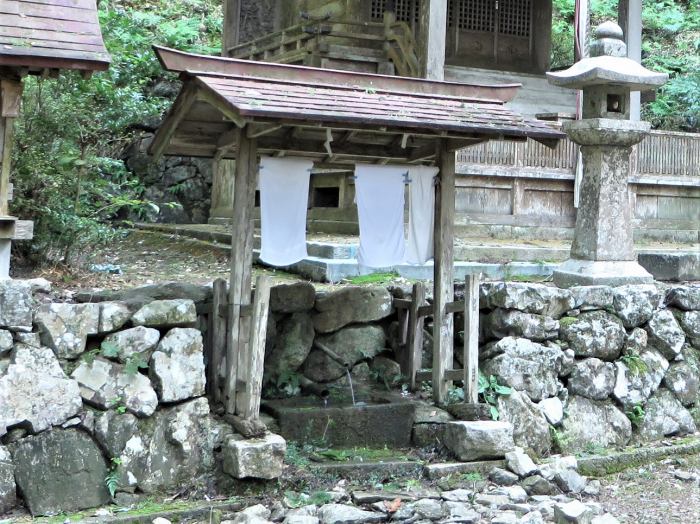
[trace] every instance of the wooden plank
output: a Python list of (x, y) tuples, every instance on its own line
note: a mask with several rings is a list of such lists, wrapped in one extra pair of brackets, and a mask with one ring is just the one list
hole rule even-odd
[(250, 317), (240, 317), (241, 307), (250, 304), (253, 243), (253, 217), (256, 185), (258, 170), (257, 145), (256, 139), (248, 139), (244, 128), (239, 130), (238, 143), (238, 158), (235, 166), (232, 233), (231, 274), (229, 290), (229, 335), (227, 345), (227, 370), (225, 390), (226, 412), (232, 415), (236, 414), (237, 398), (237, 384), (238, 370), (244, 362), (238, 360), (245, 357), (248, 343)]
[(478, 402), (478, 358), (479, 350), (478, 346), (479, 338), (479, 296), (480, 274), (471, 274), (466, 277), (465, 288), (464, 311), (464, 343), (463, 352), (464, 374), (463, 378), (464, 384), (464, 402), (475, 404)]
[(213, 398), (216, 403), (220, 403), (222, 397), (221, 393), (220, 374), (223, 358), (226, 353), (227, 335), (227, 321), (228, 311), (221, 312), (222, 306), (226, 307), (227, 301), (227, 282), (222, 279), (218, 279), (213, 282), (213, 289), (212, 310), (210, 314), (210, 324), (211, 336), (210, 343), (211, 347), (210, 352), (211, 359), (209, 363), (207, 376), (208, 384), (210, 384), (209, 393)]
[(245, 385), (243, 393), (237, 397), (237, 409), (241, 417), (247, 420), (257, 420), (259, 416), (262, 388), (264, 365), (266, 334), (271, 284), (271, 278), (265, 275), (257, 276), (248, 346), (245, 361), (246, 365), (239, 367), (238, 382)]
[(197, 99), (197, 94), (198, 88), (192, 84), (187, 84), (177, 98), (155, 137), (149, 149), (156, 162), (161, 157), (178, 127), (185, 117), (187, 113)]
[(19, 117), (21, 100), (23, 88), (23, 84), (19, 81), (3, 79), (0, 82), (0, 117), (14, 118)]
[(408, 360), (405, 373), (408, 379), (411, 390), (416, 391), (418, 383), (416, 374), (422, 366), (422, 358), (423, 336), (424, 317), (418, 314), (419, 309), (425, 301), (425, 285), (421, 282), (413, 284), (412, 299), (409, 310), (409, 324), (407, 350)]
[[(463, 380), (464, 374), (464, 369), (449, 369), (445, 371), (445, 380), (452, 381)], [(421, 370), (416, 373), (416, 380), (417, 384), (428, 381), (432, 381), (432, 370)]]
[(454, 291), (453, 267), (454, 263), (453, 250), (454, 230), (455, 188), (455, 154), (446, 151), (446, 145), (442, 141), (437, 145), (436, 156), (439, 160), (439, 185), (436, 193), (434, 237), (434, 265), (433, 368), (432, 372), (433, 390), (433, 397), (436, 403), (441, 404), (445, 402), (450, 384), (445, 375), (446, 371), (452, 368), (453, 358), (454, 329), (453, 316), (447, 310), (447, 304), (453, 301)]
[(3, 132), (3, 139), (0, 148), (0, 156), (1, 160), (0, 169), (0, 215), (7, 215), (9, 210), (9, 186), (12, 151), (14, 132), (14, 118), (6, 118), (0, 117), (0, 132)]

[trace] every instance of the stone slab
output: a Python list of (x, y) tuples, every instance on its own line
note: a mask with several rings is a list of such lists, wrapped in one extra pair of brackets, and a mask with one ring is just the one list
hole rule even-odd
[(638, 254), (638, 260), (639, 264), (652, 274), (656, 280), (667, 281), (695, 281), (700, 280), (700, 252), (692, 253), (677, 253), (647, 252)]
[(563, 288), (578, 286), (588, 286), (597, 285), (618, 286), (630, 284), (640, 284), (653, 283), (654, 277), (635, 261), (593, 261), (569, 259), (558, 267), (553, 273), (553, 280), (556, 285)]

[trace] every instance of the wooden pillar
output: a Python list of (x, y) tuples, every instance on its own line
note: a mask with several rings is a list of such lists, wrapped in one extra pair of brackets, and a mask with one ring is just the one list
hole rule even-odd
[(235, 168), (235, 160), (221, 159), (212, 163), (212, 183), (210, 217), (210, 223), (214, 219), (231, 219), (233, 212)]
[(227, 414), (236, 414), (238, 385), (236, 378), (241, 365), (245, 365), (246, 348), (249, 342), (250, 316), (241, 317), (241, 307), (251, 304), (251, 281), (253, 246), (253, 215), (258, 172), (257, 141), (247, 137), (246, 128), (238, 130), (238, 151), (236, 163), (234, 186), (234, 202), (232, 226), (231, 277), (229, 288), (229, 332), (227, 346), (227, 374), (225, 398)]
[(12, 150), (14, 135), (14, 121), (19, 115), (22, 91), (22, 85), (21, 81), (13, 79), (2, 79), (0, 82), (0, 216), (7, 216), (9, 212), (9, 199), (10, 173)]
[(222, 56), (227, 57), (229, 56), (229, 49), (239, 44), (241, 5), (241, 0), (224, 0), (224, 18), (223, 27), (222, 50)]
[(437, 147), (436, 156), (440, 170), (439, 183), (436, 192), (434, 230), (434, 287), (433, 354), (433, 365), (432, 376), (434, 400), (438, 403), (445, 403), (450, 383), (445, 378), (447, 370), (451, 370), (453, 365), (453, 356), (454, 334), (453, 315), (447, 311), (447, 304), (454, 300), (454, 258), (453, 253), (455, 194), (455, 153), (450, 151), (445, 142), (441, 141)]
[[(627, 46), (627, 53), (629, 58), (641, 63), (642, 38), (642, 0), (619, 0), (618, 7), (618, 23), (623, 30), (625, 39)], [(630, 120), (640, 121), (641, 116), (641, 111), (640, 92), (631, 92), (630, 111)]]
[(425, 302), (425, 287), (423, 283), (419, 282), (413, 285), (412, 299), (408, 314), (409, 316), (409, 326), (408, 339), (406, 348), (408, 361), (406, 371), (411, 391), (416, 391), (418, 387), (417, 380), (416, 381), (418, 371), (420, 371), (422, 362), (423, 336), (424, 317), (419, 314), (419, 308), (423, 306)]
[(418, 44), (423, 78), (440, 81), (444, 80), (444, 71), (446, 44), (448, 0), (422, 0), (420, 4), (420, 16), (419, 39)]
[(464, 374), (464, 399), (465, 403), (478, 404), (478, 356), (479, 326), (479, 295), (480, 275), (476, 274), (469, 274), (465, 282), (464, 303), (464, 343), (463, 352)]

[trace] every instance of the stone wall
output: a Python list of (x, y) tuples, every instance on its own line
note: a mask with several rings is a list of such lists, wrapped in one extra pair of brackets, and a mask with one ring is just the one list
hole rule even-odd
[(0, 516), (22, 502), (34, 516), (74, 511), (106, 504), (112, 500), (108, 486), (116, 489), (116, 500), (128, 505), (135, 494), (163, 492), (201, 485), (222, 473), (218, 465), (227, 462), (222, 471), (236, 477), (280, 475), (285, 442), (275, 435), (274, 453), (267, 453), (265, 471), (252, 470), (260, 461), (253, 453), (234, 458), (240, 438), (213, 414), (205, 394), (205, 369), (202, 332), (196, 307), (211, 296), (211, 288), (173, 284), (141, 288), (118, 295), (119, 300), (107, 300), (98, 294), (85, 296), (91, 303), (54, 303), (47, 296), (48, 282), (4, 281), (0, 283)]
[[(23, 502), (34, 515), (76, 510), (110, 502), (105, 477), (113, 479), (122, 502), (134, 493), (154, 493), (194, 485), (219, 476), (269, 478), (280, 474), (285, 447), (282, 438), (271, 434), (264, 443), (243, 440), (213, 413), (205, 396), (206, 319), (196, 311), (211, 300), (211, 286), (161, 284), (117, 292), (78, 293), (74, 304), (51, 302), (45, 281), (1, 281), (0, 286), (0, 515)], [(538, 456), (557, 451), (575, 452), (647, 442), (695, 432), (700, 419), (700, 286), (637, 285), (614, 288), (599, 286), (563, 290), (542, 284), (486, 283), (481, 285), (480, 370), (513, 390), (494, 401), (501, 419), (512, 424), (515, 444)], [(310, 283), (275, 285), (271, 293), (264, 382), (266, 397), (292, 396), (332, 388), (348, 391), (347, 363), (356, 384), (401, 391), (403, 380), (398, 362), (398, 321), (392, 298), (406, 298), (411, 286), (375, 287), (346, 286), (318, 293)], [(443, 429), (458, 413), (428, 405), (429, 392), (417, 393), (412, 442), (418, 446), (442, 447), (448, 437)], [(431, 362), (431, 325), (425, 329), (424, 368)], [(460, 348), (463, 319), (457, 314), (455, 347)]]

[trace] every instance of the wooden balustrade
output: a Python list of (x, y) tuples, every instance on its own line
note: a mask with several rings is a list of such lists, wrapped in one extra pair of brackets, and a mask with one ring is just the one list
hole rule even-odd
[[(573, 174), (576, 162), (577, 146), (570, 139), (564, 139), (553, 149), (531, 140), (524, 142), (490, 141), (459, 151), (457, 155), (457, 165), (480, 166), (479, 173), (492, 167), (494, 171), (515, 171), (527, 168), (544, 169), (555, 172)], [(700, 134), (654, 130), (633, 152), (632, 163), (634, 176), (643, 176), (700, 177)]]

